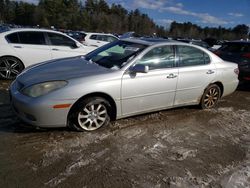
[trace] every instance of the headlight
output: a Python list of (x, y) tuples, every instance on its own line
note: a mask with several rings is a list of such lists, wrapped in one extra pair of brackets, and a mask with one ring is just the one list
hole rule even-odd
[(51, 81), (49, 82), (45, 82), (37, 84), (24, 88), (21, 92), (22, 93), (25, 95), (32, 97), (37, 97), (41, 96), (58, 89), (63, 87), (67, 85), (67, 82), (65, 81)]

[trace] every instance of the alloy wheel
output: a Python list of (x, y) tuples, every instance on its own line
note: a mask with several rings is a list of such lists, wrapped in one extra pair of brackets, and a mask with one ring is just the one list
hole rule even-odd
[(217, 103), (220, 97), (220, 89), (217, 85), (213, 85), (209, 87), (204, 94), (203, 99), (203, 107), (207, 109), (213, 108)]
[(78, 114), (78, 123), (81, 128), (85, 130), (90, 131), (95, 130), (99, 128), (106, 123), (108, 116), (108, 114), (107, 109), (105, 105), (101, 103), (94, 104), (92, 103), (88, 103)]
[(6, 57), (0, 59), (0, 76), (5, 79), (14, 79), (23, 69), (24, 68), (21, 62), (15, 58), (9, 57), (4, 58)]

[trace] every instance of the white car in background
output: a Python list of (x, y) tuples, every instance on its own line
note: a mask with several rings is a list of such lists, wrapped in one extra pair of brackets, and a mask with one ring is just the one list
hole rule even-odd
[(99, 33), (85, 33), (86, 35), (84, 39), (83, 44), (84, 44), (88, 46), (96, 47), (100, 47), (104, 45), (114, 41), (119, 40), (117, 37), (111, 34)]
[(0, 34), (0, 78), (7, 79), (12, 79), (16, 77), (23, 69), (33, 64), (49, 60), (54, 59), (84, 55), (91, 51), (95, 49), (94, 47), (85, 46), (74, 39), (60, 32), (50, 30), (40, 29), (16, 29), (1, 33)]

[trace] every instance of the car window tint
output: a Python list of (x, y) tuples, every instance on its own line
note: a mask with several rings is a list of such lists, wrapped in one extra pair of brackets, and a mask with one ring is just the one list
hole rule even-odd
[(95, 40), (97, 40), (97, 35), (92, 35), (88, 38)]
[(25, 44), (41, 45), (45, 45), (46, 44), (45, 39), (43, 32), (19, 32), (18, 35), (19, 35), (20, 43)]
[(76, 45), (75, 43), (76, 42), (67, 37), (66, 36), (55, 33), (48, 33), (48, 36), (50, 41), (52, 45), (61, 46), (67, 46), (72, 47)]
[(244, 45), (240, 43), (226, 43), (219, 49), (222, 51), (224, 51), (234, 53), (239, 53), (244, 52)]
[(190, 46), (178, 46), (179, 64), (180, 67), (188, 66), (201, 65), (208, 64), (210, 61), (210, 59), (208, 55), (201, 50), (198, 49)]
[(18, 34), (17, 33), (13, 33), (8, 35), (7, 34), (6, 38), (9, 43), (19, 43)]
[(106, 41), (106, 38), (105, 40), (106, 36), (104, 35), (97, 35), (96, 40), (102, 41)]
[(149, 70), (166, 68), (170, 68), (174, 66), (175, 62), (175, 57), (174, 50), (173, 46), (168, 46), (170, 45), (166, 46), (157, 47), (151, 50), (144, 55), (136, 64), (142, 64), (148, 66), (149, 66)]
[(210, 59), (209, 55), (205, 53), (203, 53), (204, 55), (204, 64), (209, 64), (211, 60)]

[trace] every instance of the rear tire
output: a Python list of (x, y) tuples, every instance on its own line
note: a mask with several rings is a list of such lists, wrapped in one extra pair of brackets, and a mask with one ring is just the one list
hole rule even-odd
[(200, 105), (202, 109), (209, 109), (214, 108), (218, 103), (219, 98), (220, 100), (221, 94), (221, 90), (219, 86), (215, 84), (211, 84), (213, 85), (208, 86), (204, 92), (204, 93), (201, 99)]
[(80, 100), (73, 108), (70, 113), (69, 118), (69, 126), (75, 130), (78, 131), (93, 131), (105, 126), (109, 124), (110, 120), (111, 110), (111, 106), (108, 101), (100, 97), (90, 97), (92, 98), (87, 98), (83, 100)]
[(5, 56), (0, 58), (0, 77), (7, 80), (15, 79), (17, 75), (21, 73), (24, 68), (24, 66), (22, 62), (18, 59), (14, 57), (9, 56)]

